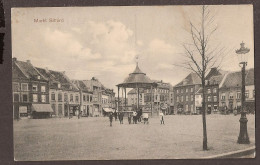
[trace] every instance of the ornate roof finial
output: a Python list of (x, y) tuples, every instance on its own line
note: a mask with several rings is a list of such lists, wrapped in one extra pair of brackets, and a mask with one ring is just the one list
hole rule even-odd
[(136, 65), (138, 66), (139, 55), (136, 55), (135, 57)]

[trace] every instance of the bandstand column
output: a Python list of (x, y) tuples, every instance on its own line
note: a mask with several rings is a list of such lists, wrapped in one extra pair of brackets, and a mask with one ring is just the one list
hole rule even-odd
[(151, 85), (151, 117), (153, 114), (153, 87)]
[(137, 104), (137, 111), (139, 108), (139, 87), (136, 89), (138, 89), (138, 93)]
[(117, 109), (119, 112), (119, 97), (120, 87), (118, 85), (118, 96)]
[(125, 92), (125, 111), (126, 109), (127, 104), (126, 97), (126, 88), (124, 88)]
[(123, 103), (124, 105), (123, 101), (124, 95), (123, 97), (124, 88), (122, 88), (122, 103), (121, 101), (122, 110), (120, 111), (123, 111)]

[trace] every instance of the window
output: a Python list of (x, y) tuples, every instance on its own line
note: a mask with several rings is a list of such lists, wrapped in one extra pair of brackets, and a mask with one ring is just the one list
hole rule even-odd
[(225, 100), (225, 94), (222, 94), (221, 96), (221, 100)]
[(183, 89), (181, 89), (181, 93), (183, 93)]
[(70, 102), (73, 102), (74, 101), (73, 94), (70, 94)]
[(62, 100), (62, 93), (58, 93), (58, 101), (61, 102)]
[(211, 93), (211, 89), (207, 89), (207, 93)]
[(15, 92), (20, 91), (20, 88), (19, 83), (13, 83), (13, 91)]
[(245, 98), (249, 98), (249, 91), (247, 89), (245, 92)]
[(194, 98), (193, 99), (193, 95), (190, 95), (191, 99), (192, 102)]
[(21, 86), (22, 91), (28, 91), (28, 84), (26, 83), (22, 83)]
[(61, 88), (61, 84), (59, 83), (57, 84), (58, 88)]
[(177, 98), (177, 102), (179, 102), (179, 97), (177, 95), (176, 100)]
[(32, 87), (32, 91), (38, 91), (37, 85), (33, 85)]
[(236, 97), (237, 99), (241, 99), (241, 93), (242, 92), (238, 91)]
[(213, 91), (213, 93), (217, 93), (217, 88), (214, 88)]
[(38, 95), (37, 94), (33, 94), (33, 102), (38, 102)]
[(188, 88), (186, 88), (186, 93), (188, 93)]
[(41, 102), (45, 103), (46, 101), (46, 95), (41, 95)]
[(191, 87), (191, 92), (193, 92), (193, 87)]
[(64, 95), (64, 100), (65, 102), (68, 101), (68, 96), (66, 92)]
[(184, 100), (184, 96), (181, 96), (181, 102), (185, 101)]
[(14, 93), (14, 102), (19, 102), (20, 98), (19, 100), (20, 95), (16, 93)]
[(176, 93), (179, 93), (179, 89), (175, 90), (178, 92)]
[(230, 93), (229, 95), (229, 99), (233, 99), (233, 93)]
[(55, 93), (52, 93), (51, 96), (51, 100), (54, 101), (55, 101)]
[(225, 102), (222, 102), (222, 107), (225, 107), (226, 106)]
[(189, 109), (188, 105), (185, 105), (185, 111), (189, 111), (189, 110), (188, 107)]
[(23, 94), (22, 97), (22, 101), (24, 102), (28, 102), (28, 95), (27, 94)]
[(86, 102), (86, 95), (83, 95), (83, 101)]
[(186, 101), (189, 101), (189, 98), (187, 94), (186, 99)]
[(207, 99), (209, 103), (211, 100), (211, 96), (208, 96)]
[(41, 86), (41, 92), (46, 92), (46, 87), (45, 86)]
[(217, 96), (213, 96), (213, 101), (215, 102), (219, 101), (217, 99)]
[(80, 96), (76, 95), (75, 100), (77, 102), (79, 102), (79, 97)]
[(90, 102), (92, 102), (92, 96), (90, 94)]

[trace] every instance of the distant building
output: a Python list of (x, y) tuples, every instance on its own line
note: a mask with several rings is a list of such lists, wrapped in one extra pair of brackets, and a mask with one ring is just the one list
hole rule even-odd
[[(219, 96), (220, 98), (219, 105), (222, 110), (226, 109), (230, 112), (232, 113), (234, 109), (240, 110), (241, 108), (241, 90), (242, 84), (241, 86), (242, 80), (242, 75), (240, 71), (236, 72), (231, 72), (226, 75), (219, 87)], [(245, 94), (246, 98), (245, 106), (247, 111), (254, 113), (255, 109), (255, 95), (254, 74), (254, 69), (252, 68), (253, 69), (246, 70), (245, 88), (246, 88)]]
[(189, 114), (193, 114), (197, 113), (197, 109), (195, 106), (195, 95), (201, 87), (201, 80), (199, 76), (195, 73), (191, 73), (179, 83), (173, 87), (174, 93), (174, 113), (178, 113), (176, 114), (182, 113)]
[[(174, 92), (175, 98), (174, 102), (175, 112), (179, 113), (192, 114), (197, 114), (201, 113), (202, 107), (202, 89), (201, 80), (199, 76), (195, 73), (190, 73), (187, 77), (175, 86), (174, 87)], [(206, 79), (205, 90), (205, 102), (207, 109), (207, 113), (210, 114), (213, 110), (215, 113), (218, 111), (219, 97), (218, 99), (219, 91), (219, 84), (222, 80), (224, 76), (227, 72), (216, 68), (211, 68), (211, 69), (207, 74), (205, 78)]]
[(91, 80), (83, 80), (83, 82), (89, 90), (89, 91), (93, 93), (93, 100), (92, 98), (93, 107), (92, 116), (103, 116), (103, 112), (104, 108), (115, 108), (115, 94), (112, 89), (109, 89), (104, 86), (97, 78), (93, 77), (92, 78)]
[(83, 116), (87, 116), (85, 117), (92, 116), (93, 116), (93, 101), (92, 103), (93, 97), (93, 92), (91, 91), (90, 90), (82, 80), (72, 80), (73, 84), (79, 89), (80, 97), (80, 108), (82, 115)]
[(53, 111), (50, 105), (49, 100), (49, 83), (48, 79), (44, 76), (33, 66), (29, 60), (27, 62), (19, 61), (15, 58), (13, 58), (12, 65), (12, 72), (13, 98), (13, 102), (14, 118), (26, 117), (31, 116), (34, 118), (50, 117), (50, 116)]
[[(161, 80), (162, 81), (158, 81), (154, 80), (153, 82), (157, 83), (157, 88), (154, 88), (152, 92), (151, 89), (144, 89), (140, 88), (139, 91), (139, 106), (145, 110), (150, 110), (151, 108), (151, 100), (152, 98), (153, 105), (152, 105), (154, 109), (163, 111), (166, 114), (170, 114), (171, 111), (173, 111), (173, 93), (172, 86), (170, 83), (166, 83)], [(127, 94), (128, 102), (128, 106), (136, 107), (138, 102), (137, 89), (131, 89)], [(153, 95), (155, 97), (150, 97)]]
[(65, 74), (65, 72), (61, 72), (50, 70), (47, 68), (41, 68), (37, 67), (37, 70), (49, 80), (49, 88), (50, 86), (49, 93), (49, 101), (53, 110), (53, 112), (52, 116), (55, 117), (68, 117), (71, 111), (74, 116), (78, 114), (80, 101), (79, 98), (79, 90), (70, 80)]

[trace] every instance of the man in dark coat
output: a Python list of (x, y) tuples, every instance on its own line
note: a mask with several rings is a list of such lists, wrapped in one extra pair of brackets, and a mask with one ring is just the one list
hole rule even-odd
[(123, 124), (123, 121), (124, 113), (121, 112), (120, 115), (120, 124)]
[(112, 127), (113, 115), (111, 112), (109, 115), (110, 125), (110, 127)]

